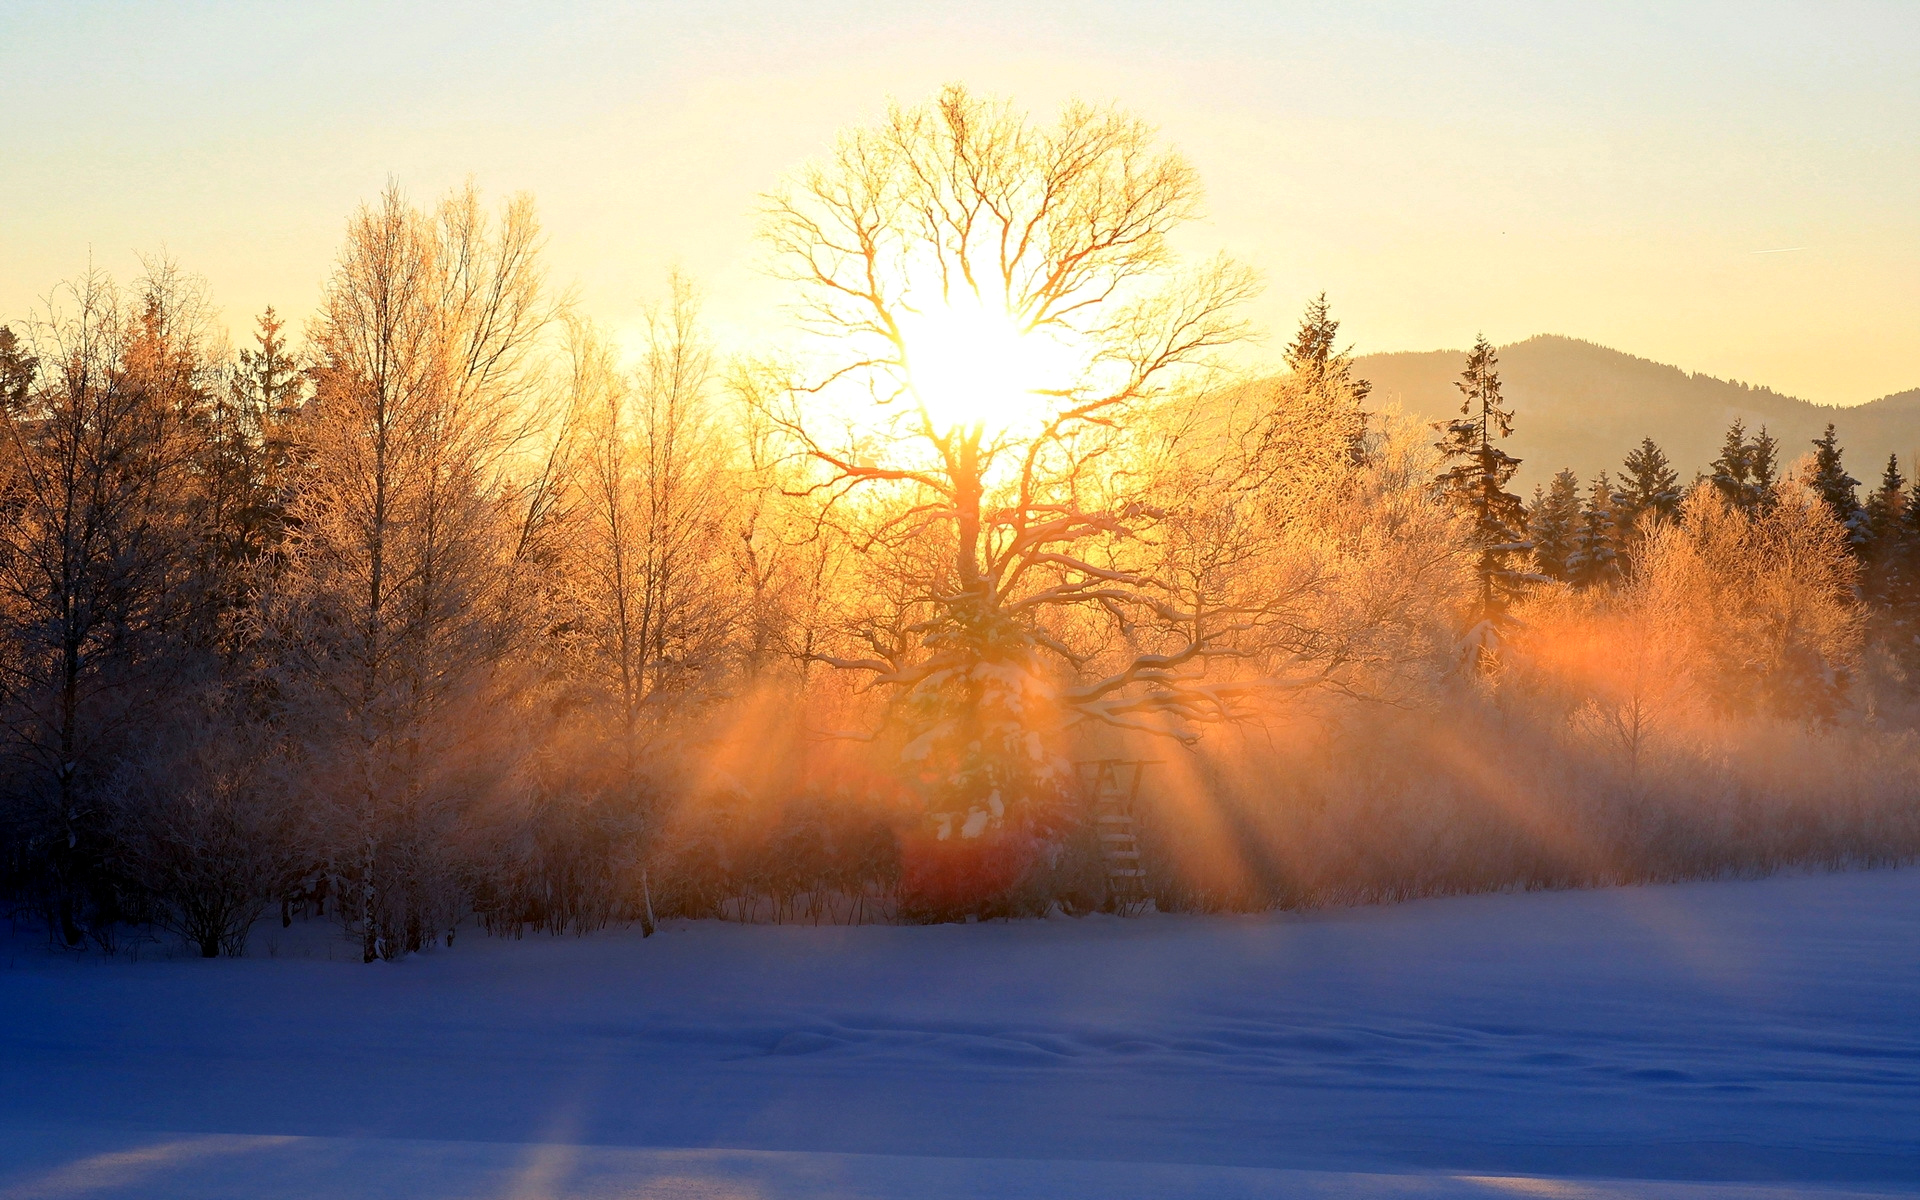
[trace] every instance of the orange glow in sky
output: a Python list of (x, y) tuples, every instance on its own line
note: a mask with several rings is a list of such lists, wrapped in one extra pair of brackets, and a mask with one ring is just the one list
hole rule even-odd
[(1121, 103), (1160, 125), (1207, 182), (1209, 221), (1187, 236), (1196, 251), (1223, 248), (1263, 272), (1268, 287), (1254, 318), (1284, 332), (1306, 298), (1325, 289), (1359, 352), (1467, 346), (1479, 330), (1501, 343), (1548, 331), (1830, 403), (1854, 403), (1920, 385), (1920, 23), (1907, 1), (1629, 6), (1576, 3), (1001, 3), (778, 3), (167, 5), (14, 1), (0, 6), (0, 111), (6, 114), (0, 189), (0, 320), (16, 319), (56, 282), (95, 262), (124, 279), (138, 273), (137, 252), (165, 248), (208, 281), (235, 329), (268, 303), (299, 320), (311, 310), (351, 209), (393, 177), (424, 201), (471, 175), (490, 195), (532, 190), (549, 233), (552, 271), (603, 324), (630, 328), (676, 264), (702, 282), (722, 342), (744, 347), (777, 325), (778, 288), (756, 270), (755, 198), (847, 127), (872, 121), (891, 95), (918, 102), (952, 79), (1048, 116), (1068, 96)]

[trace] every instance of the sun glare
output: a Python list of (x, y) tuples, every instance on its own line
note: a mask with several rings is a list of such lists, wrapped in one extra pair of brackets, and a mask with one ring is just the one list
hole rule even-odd
[(1067, 389), (1074, 383), (1080, 364), (1072, 348), (1054, 335), (1021, 330), (1017, 321), (992, 305), (957, 303), (915, 313), (902, 323), (909, 379), (914, 393), (935, 428), (941, 431), (978, 426), (995, 432), (1038, 419), (1048, 408), (1045, 393)]

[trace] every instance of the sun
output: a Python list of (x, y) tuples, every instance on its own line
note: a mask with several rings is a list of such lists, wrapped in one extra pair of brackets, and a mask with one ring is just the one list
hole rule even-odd
[(1026, 329), (1002, 307), (969, 299), (908, 313), (900, 322), (907, 377), (913, 393), (934, 428), (941, 433), (978, 427), (992, 433), (1038, 422), (1051, 412), (1056, 394), (1072, 389), (1083, 366), (1074, 347), (1056, 333)]

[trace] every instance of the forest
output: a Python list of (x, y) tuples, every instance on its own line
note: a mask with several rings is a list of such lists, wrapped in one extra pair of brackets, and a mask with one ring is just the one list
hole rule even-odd
[(1516, 493), (1498, 351), (1483, 338), (1460, 362), (1458, 415), (1436, 426), (1374, 402), (1324, 297), (1309, 303), (1278, 364), (1260, 361), (1243, 310), (1259, 283), (1247, 264), (1184, 254), (1202, 199), (1194, 168), (1130, 113), (1074, 104), (1043, 120), (956, 87), (845, 135), (760, 201), (762, 259), (789, 302), (764, 345), (718, 346), (703, 321), (698, 283), (673, 277), (632, 345), (585, 317), (547, 274), (533, 199), (489, 203), (470, 186), (421, 203), (394, 184), (354, 213), (304, 329), (267, 310), (233, 347), (205, 280), (163, 255), (128, 284), (88, 269), (0, 330), (0, 901), (59, 945), (97, 953), (164, 936), (207, 956), (243, 954), (259, 921), (332, 921), (366, 962), (452, 946), (461, 930), (513, 937), (693, 918), (786, 922), (951, 921), (1115, 908), (1086, 782), (1099, 763), (1143, 764), (1136, 811), (1142, 888), (1160, 911), (1249, 911), (1911, 861), (1920, 850), (1920, 515), (1898, 461), (1850, 467), (1835, 429), (1801, 447), (1735, 421), (1712, 463), (1671, 463), (1654, 437), (1616, 448), (1617, 470)]

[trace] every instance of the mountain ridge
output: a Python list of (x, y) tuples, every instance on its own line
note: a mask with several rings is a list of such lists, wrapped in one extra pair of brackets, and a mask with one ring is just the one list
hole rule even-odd
[[(1506, 397), (1515, 412), (1514, 434), (1506, 447), (1523, 461), (1517, 483), (1529, 488), (1568, 466), (1588, 480), (1601, 469), (1617, 473), (1621, 460), (1643, 437), (1652, 436), (1686, 480), (1717, 456), (1728, 425), (1738, 417), (1753, 431), (1764, 425), (1780, 442), (1783, 462), (1796, 460), (1831, 421), (1836, 427), (1850, 473), (1866, 482), (1877, 481), (1889, 453), (1899, 453), (1902, 470), (1911, 476), (1920, 445), (1920, 387), (1850, 406), (1817, 404), (1758, 385), (1698, 373), (1565, 335), (1542, 334), (1498, 348)], [(1355, 356), (1355, 373), (1374, 383), (1370, 409), (1397, 401), (1408, 413), (1439, 420), (1457, 411), (1459, 394), (1453, 386), (1467, 358), (1464, 350), (1390, 352)]]

